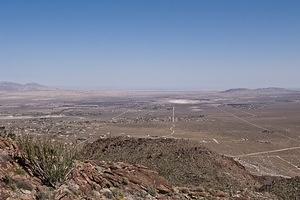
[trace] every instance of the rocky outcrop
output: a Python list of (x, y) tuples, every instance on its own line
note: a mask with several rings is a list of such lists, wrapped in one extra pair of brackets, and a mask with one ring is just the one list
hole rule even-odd
[(88, 161), (83, 163), (79, 162), (71, 173), (67, 182), (58, 189), (58, 193), (65, 193), (66, 196), (70, 196), (70, 191), (73, 193), (72, 198), (76, 195), (83, 198), (89, 196), (99, 199), (121, 199), (125, 197), (133, 199), (161, 198), (171, 196), (176, 199), (176, 196), (172, 187), (164, 178), (160, 177), (157, 173), (142, 166), (132, 165), (121, 163), (111, 163), (100, 161)]

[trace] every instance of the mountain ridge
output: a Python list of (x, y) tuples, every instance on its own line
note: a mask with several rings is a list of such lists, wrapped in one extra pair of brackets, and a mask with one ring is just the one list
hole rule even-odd
[(285, 88), (275, 87), (268, 87), (264, 88), (258, 88), (254, 89), (246, 88), (234, 88), (222, 91), (221, 92), (221, 93), (228, 94), (248, 93), (285, 93), (296, 92), (296, 90), (289, 89)]
[(0, 81), (0, 91), (12, 92), (23, 91), (37, 91), (48, 90), (52, 90), (54, 89), (37, 83), (31, 82), (32, 83), (27, 83), (23, 84), (14, 82), (6, 81)]

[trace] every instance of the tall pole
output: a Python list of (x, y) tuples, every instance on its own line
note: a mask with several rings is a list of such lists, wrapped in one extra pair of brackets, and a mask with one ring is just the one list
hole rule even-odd
[(173, 105), (173, 113), (172, 122), (175, 123), (175, 107)]

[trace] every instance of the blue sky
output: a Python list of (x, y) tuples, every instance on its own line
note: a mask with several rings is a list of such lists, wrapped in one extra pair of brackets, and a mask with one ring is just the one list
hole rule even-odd
[(126, 89), (221, 89), (237, 87), (248, 87), (252, 88), (273, 86), (277, 87), (300, 88), (300, 1), (280, 0), (168, 0), (110, 0), (96, 1), (54, 0), (50, 1), (36, 0), (0, 0), (0, 80), (23, 82), (36, 82), (48, 85), (87, 88)]

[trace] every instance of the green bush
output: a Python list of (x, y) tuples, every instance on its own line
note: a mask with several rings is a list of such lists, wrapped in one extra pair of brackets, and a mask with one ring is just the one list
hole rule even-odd
[(67, 145), (60, 141), (54, 141), (49, 138), (44, 138), (28, 136), (22, 136), (17, 139), (17, 141), (21, 151), (20, 159), (32, 172), (32, 173), (40, 178), (43, 182), (45, 184), (49, 186), (54, 187), (63, 182), (71, 170), (73, 166), (77, 152), (75, 146)]

